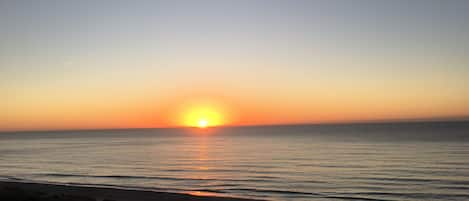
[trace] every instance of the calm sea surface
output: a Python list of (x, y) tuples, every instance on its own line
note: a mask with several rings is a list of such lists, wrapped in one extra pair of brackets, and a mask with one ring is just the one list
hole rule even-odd
[(210, 194), (274, 200), (381, 200), (410, 201), (433, 200), (469, 200), (469, 123), (465, 122), (439, 123), (370, 124), (313, 126), (278, 126), (212, 129), (206, 130), (164, 129), (94, 131), (33, 132), (23, 133), (0, 133), (0, 177), (35, 181), (145, 189), (198, 194)]

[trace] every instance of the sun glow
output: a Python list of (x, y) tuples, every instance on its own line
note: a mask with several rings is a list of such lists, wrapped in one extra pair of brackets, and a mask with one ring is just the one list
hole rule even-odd
[(183, 119), (182, 124), (185, 126), (203, 128), (218, 126), (222, 125), (226, 123), (221, 111), (221, 110), (214, 106), (210, 105), (199, 105), (195, 106), (192, 106), (188, 108), (183, 112), (182, 117)]
[(198, 98), (186, 97), (182, 97), (181, 101), (177, 101), (171, 108), (175, 108), (172, 116), (168, 116), (174, 120), (174, 125), (187, 127), (200, 128), (200, 129), (207, 128), (229, 125), (233, 124), (233, 122), (236, 122), (236, 116), (232, 109), (232, 104), (228, 101), (222, 98), (214, 98), (206, 97)]

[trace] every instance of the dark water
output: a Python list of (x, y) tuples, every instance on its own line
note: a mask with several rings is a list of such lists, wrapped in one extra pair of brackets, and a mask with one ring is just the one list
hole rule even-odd
[(432, 200), (469, 200), (469, 123), (465, 122), (413, 123), (306, 126), (282, 126), (214, 129), (208, 130), (160, 129), (100, 131), (5, 133), (0, 134), (0, 174), (5, 178), (10, 178), (40, 181), (147, 189), (162, 191), (185, 192), (197, 194), (208, 194), (277, 200), (390, 200), (409, 201)]

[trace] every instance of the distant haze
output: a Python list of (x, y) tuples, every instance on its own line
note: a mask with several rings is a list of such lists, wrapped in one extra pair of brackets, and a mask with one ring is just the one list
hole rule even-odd
[(178, 116), (179, 109), (196, 102), (205, 102), (220, 108), (223, 123), (230, 125), (308, 123), (413, 119), (456, 118), (469, 116), (469, 0), (434, 1), (430, 0), (400, 1), (266, 1), (51, 1), (0, 0), (0, 130), (153, 127), (180, 126)]

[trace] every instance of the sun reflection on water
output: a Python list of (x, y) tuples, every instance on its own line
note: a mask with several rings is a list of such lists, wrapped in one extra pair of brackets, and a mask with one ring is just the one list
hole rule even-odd
[(209, 192), (199, 191), (189, 191), (188, 194), (196, 196), (218, 196), (218, 194)]

